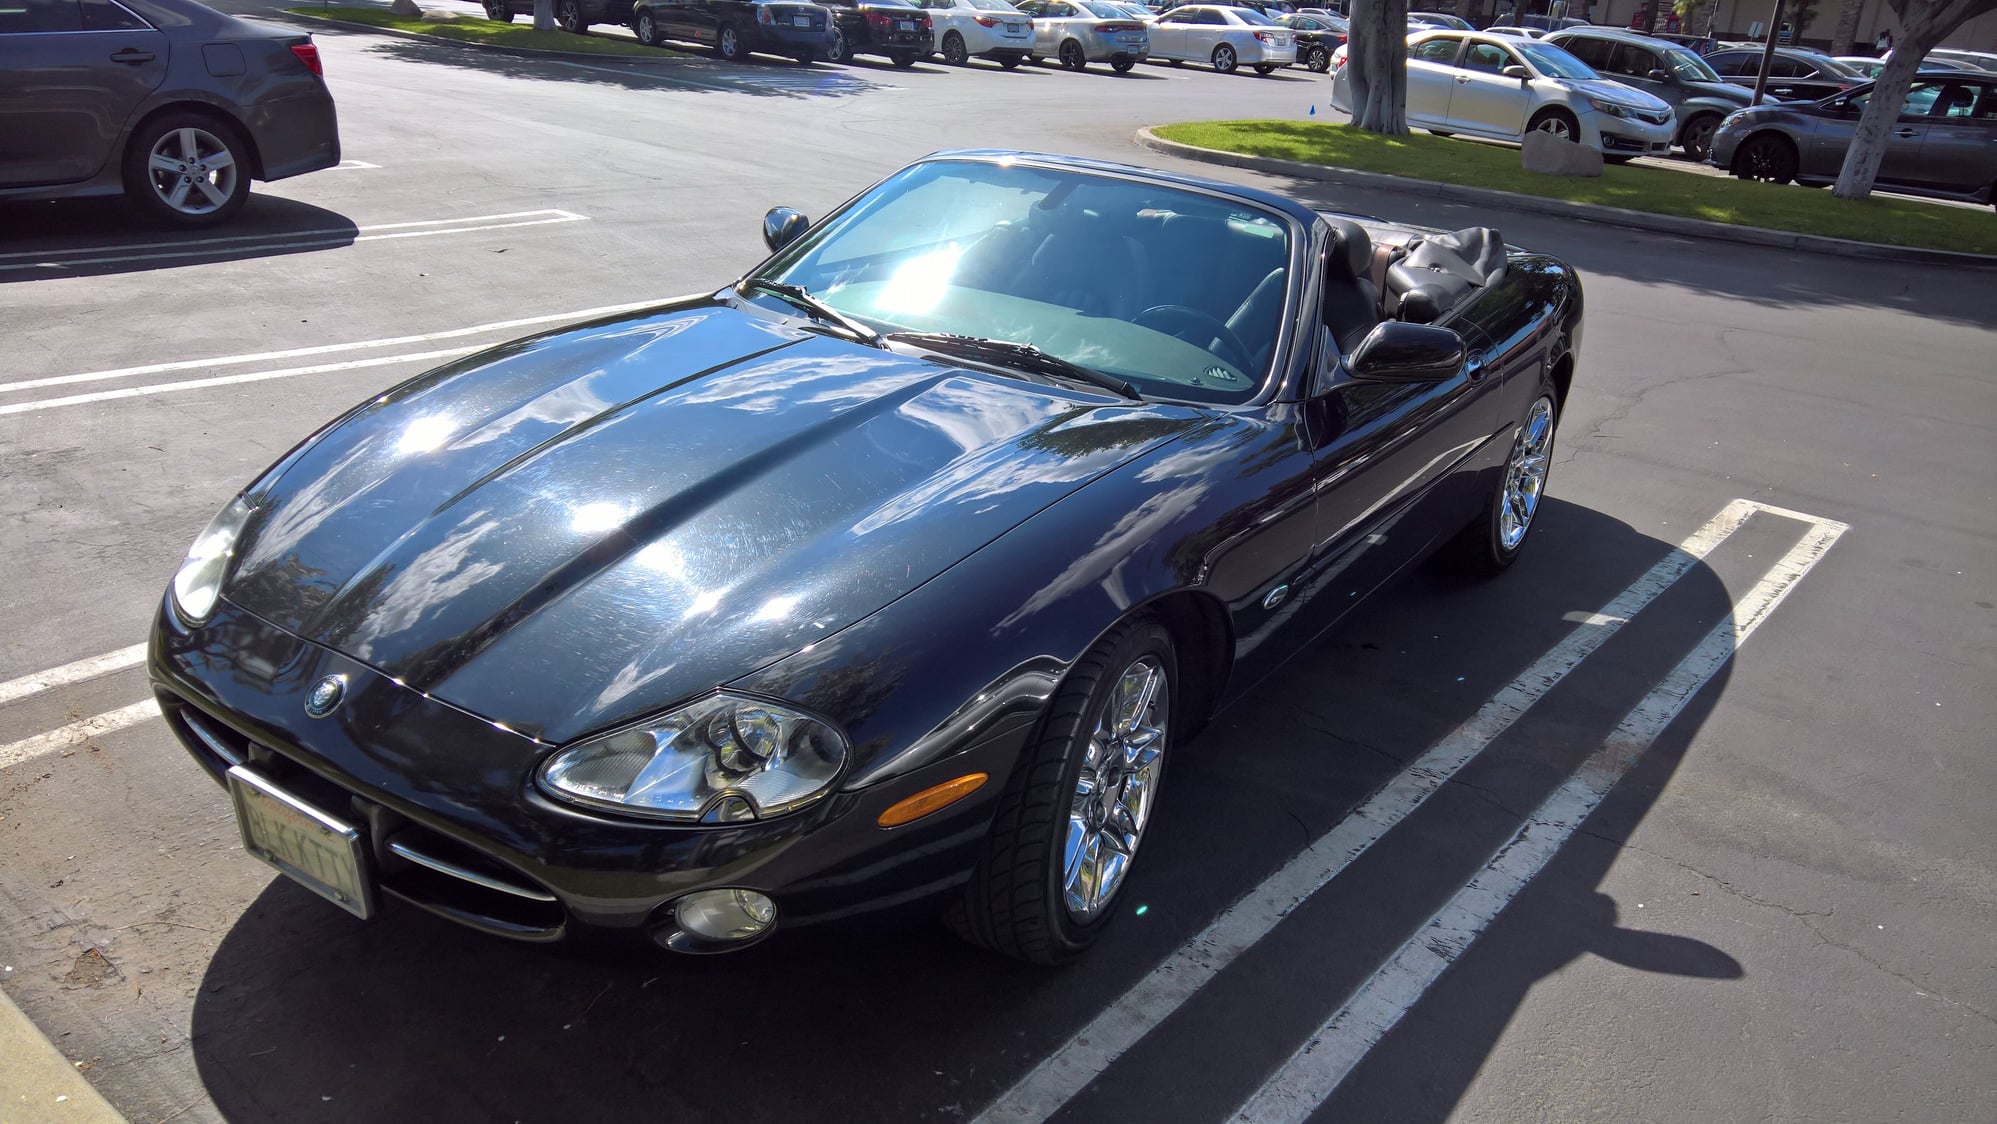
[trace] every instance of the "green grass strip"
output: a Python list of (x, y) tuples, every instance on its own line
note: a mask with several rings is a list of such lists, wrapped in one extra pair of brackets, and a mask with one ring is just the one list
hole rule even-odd
[(1599, 180), (1551, 176), (1523, 171), (1518, 149), (1420, 134), (1392, 138), (1343, 125), (1271, 120), (1245, 120), (1174, 124), (1153, 130), (1159, 137), (1199, 147), (1622, 208), (1651, 213), (1891, 245), (1987, 254), (1997, 253), (1997, 218), (1988, 211), (1876, 197), (1854, 202), (1837, 199), (1826, 190), (1745, 181), (1642, 166), (1607, 166)]
[(545, 32), (533, 30), (531, 17), (521, 16), (516, 23), (502, 23), (476, 17), (459, 17), (444, 22), (399, 16), (380, 8), (346, 7), (296, 7), (287, 9), (290, 13), (421, 34), (470, 43), (594, 55), (659, 58), (675, 56), (679, 52), (647, 47), (628, 38), (593, 35), (578, 35), (560, 31)]

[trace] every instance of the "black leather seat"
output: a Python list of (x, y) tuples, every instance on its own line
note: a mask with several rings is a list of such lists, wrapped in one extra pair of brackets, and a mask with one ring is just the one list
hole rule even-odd
[(1381, 319), (1381, 297), (1370, 276), (1373, 259), (1373, 244), (1365, 229), (1351, 220), (1327, 216), (1333, 240), (1326, 253), (1326, 274), (1323, 287), (1322, 318), (1333, 334), (1342, 353), (1350, 354)]

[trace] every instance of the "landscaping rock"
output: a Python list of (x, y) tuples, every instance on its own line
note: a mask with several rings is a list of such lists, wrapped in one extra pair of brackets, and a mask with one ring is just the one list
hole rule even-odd
[(440, 9), (423, 9), (420, 17), (426, 22), (436, 22), (440, 23), (456, 21), (465, 18), (456, 13)]
[(1603, 175), (1603, 160), (1601, 154), (1594, 149), (1535, 130), (1527, 133), (1523, 140), (1522, 165), (1525, 171), (1541, 174), (1591, 178)]
[(423, 16), (423, 12), (419, 5), (412, 0), (393, 0), (389, 9), (391, 13), (399, 16), (415, 18)]

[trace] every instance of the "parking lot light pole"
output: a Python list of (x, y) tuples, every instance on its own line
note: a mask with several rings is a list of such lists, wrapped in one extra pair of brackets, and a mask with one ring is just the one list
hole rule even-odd
[(1752, 98), (1750, 105), (1758, 105), (1762, 104), (1776, 46), (1776, 38), (1785, 10), (1786, 0), (1775, 0), (1771, 21), (1765, 33), (1766, 37), (1762, 59)]

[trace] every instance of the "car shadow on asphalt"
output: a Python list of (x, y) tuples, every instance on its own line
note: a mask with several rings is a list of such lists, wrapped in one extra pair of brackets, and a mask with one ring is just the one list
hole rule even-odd
[[(547, 1119), (938, 1120), (973, 1116), (1244, 893), (1335, 824), (1564, 636), (1673, 548), (1610, 517), (1548, 498), (1531, 552), (1493, 584), (1420, 567), (1239, 702), (1179, 752), (1117, 923), (1090, 956), (1060, 971), (1028, 967), (961, 945), (922, 911), (779, 937), (738, 955), (703, 959), (589, 946), (547, 950), (487, 939), (393, 902), (375, 922), (359, 922), (277, 878), (228, 931), (206, 969), (192, 1012), (192, 1052), (209, 1097), (227, 1120)], [(1631, 701), (1664, 676), (1733, 604), (1721, 577), (1700, 563), (1595, 656), (1602, 676), (1535, 709), (1532, 737), (1500, 742), (1111, 1067), (1067, 1107), (1073, 1119), (1221, 1119), (1347, 995), (1465, 883), (1533, 806), (1602, 745)], [(1588, 953), (1634, 970), (1724, 981), (1745, 971), (1726, 952), (1689, 938), (1632, 928), (1598, 888), (1619, 842), (1642, 818), (1726, 683), (1722, 670), (1597, 815), (1341, 1090), (1361, 1093), (1402, 1078), (1421, 1084), (1421, 1117), (1446, 1115), (1537, 981)]]
[(163, 228), (119, 196), (49, 202), (0, 204), (0, 229), (22, 233), (0, 239), (0, 284), (60, 277), (86, 277), (145, 272), (164, 268), (317, 252), (352, 245), (360, 230), (348, 217), (321, 207), (253, 190), (240, 212), (221, 226), (191, 230)]

